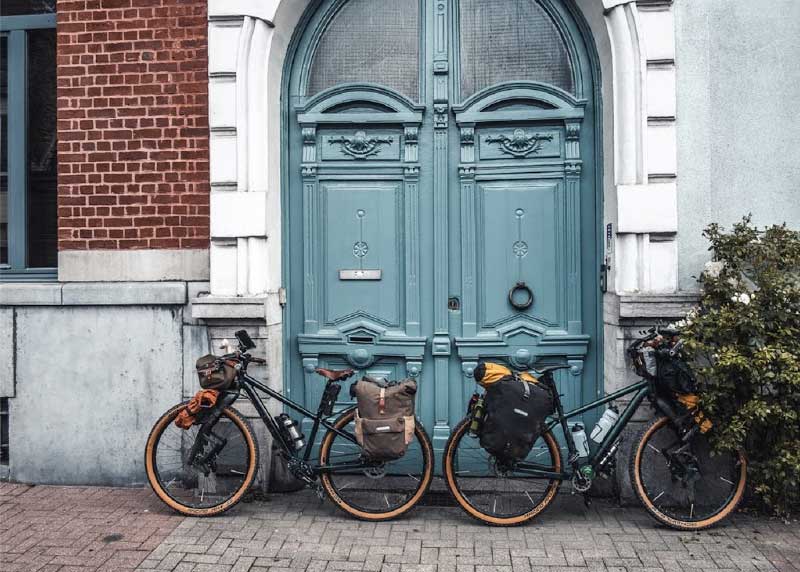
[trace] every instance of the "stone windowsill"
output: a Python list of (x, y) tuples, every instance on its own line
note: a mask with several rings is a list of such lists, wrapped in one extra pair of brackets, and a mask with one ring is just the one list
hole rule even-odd
[(257, 319), (266, 320), (266, 305), (268, 301), (268, 296), (262, 295), (260, 296), (202, 296), (191, 299), (191, 311), (193, 319)]
[(0, 283), (0, 306), (82, 306), (111, 305), (185, 305), (187, 301), (187, 282), (173, 282), (68, 282), (46, 283)]
[(682, 318), (694, 306), (698, 303), (700, 296), (698, 292), (681, 292), (666, 294), (623, 294), (619, 296), (619, 315), (621, 319), (644, 318), (661, 319)]

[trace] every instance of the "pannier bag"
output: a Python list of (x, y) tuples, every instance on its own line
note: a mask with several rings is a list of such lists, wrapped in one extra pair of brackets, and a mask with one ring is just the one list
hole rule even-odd
[(525, 458), (531, 450), (535, 442), (542, 433), (547, 416), (554, 412), (554, 403), (550, 390), (543, 386), (528, 372), (515, 372), (504, 366), (492, 363), (481, 363), (476, 368), (474, 374), (477, 382), (486, 387), (484, 420), (480, 432), (480, 444), (489, 453), (505, 460), (519, 460)]
[(174, 421), (175, 425), (183, 429), (189, 429), (195, 422), (198, 414), (204, 409), (208, 409), (212, 408), (216, 405), (219, 393), (217, 390), (209, 389), (205, 389), (197, 392), (195, 395), (178, 415)]
[(414, 435), (415, 416), (415, 397), (417, 390), (417, 383), (412, 379), (388, 382), (384, 379), (366, 376), (351, 386), (351, 395), (357, 399), (357, 410), (355, 424), (355, 432), (357, 440), (366, 455), (371, 459), (387, 461), (397, 459), (403, 456)]
[(211, 354), (207, 354), (196, 361), (196, 369), (198, 374), (200, 386), (204, 389), (210, 389), (223, 390), (228, 389), (235, 379), (236, 373), (235, 367), (218, 357)]
[(696, 392), (697, 388), (696, 380), (688, 363), (678, 355), (670, 355), (670, 352), (663, 350), (655, 352), (657, 369), (656, 382), (656, 387), (659, 393), (670, 397), (674, 394), (691, 394)]

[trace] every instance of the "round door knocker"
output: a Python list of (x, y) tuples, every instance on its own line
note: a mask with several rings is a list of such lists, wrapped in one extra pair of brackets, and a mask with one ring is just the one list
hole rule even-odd
[[(510, 290), (508, 295), (509, 303), (516, 309), (521, 311), (527, 309), (532, 305), (534, 298), (533, 293), (529, 286), (527, 286), (525, 282), (520, 281)], [(521, 292), (524, 297), (522, 300), (518, 300), (518, 297)]]

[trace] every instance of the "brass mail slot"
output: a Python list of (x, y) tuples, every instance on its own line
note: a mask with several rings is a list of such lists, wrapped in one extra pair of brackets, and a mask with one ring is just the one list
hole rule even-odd
[(366, 270), (362, 269), (353, 269), (349, 270), (339, 270), (339, 280), (381, 280), (382, 275), (382, 271), (379, 269)]

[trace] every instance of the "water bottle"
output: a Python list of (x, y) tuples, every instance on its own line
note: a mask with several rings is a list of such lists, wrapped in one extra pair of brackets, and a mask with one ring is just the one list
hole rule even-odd
[(584, 428), (581, 424), (575, 424), (571, 431), (574, 444), (579, 457), (589, 457), (589, 450), (587, 437)]
[(613, 406), (606, 410), (593, 429), (590, 436), (593, 441), (597, 443), (601, 443), (619, 418), (619, 413), (617, 407)]
[(472, 409), (472, 415), (469, 427), (469, 432), (472, 436), (476, 436), (480, 433), (480, 429), (482, 425), (484, 413), (484, 400), (483, 396), (478, 396)]
[(304, 435), (300, 433), (297, 427), (297, 422), (292, 419), (286, 414), (281, 414), (280, 419), (285, 432), (288, 435), (290, 443), (297, 450), (303, 449), (304, 444)]

